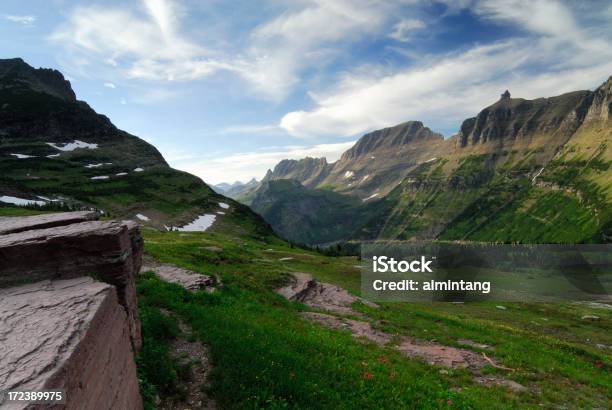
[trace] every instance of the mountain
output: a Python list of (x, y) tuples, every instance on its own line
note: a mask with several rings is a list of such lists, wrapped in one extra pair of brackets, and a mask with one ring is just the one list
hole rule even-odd
[(223, 183), (215, 186), (216, 191), (236, 200), (240, 199), (242, 203), (248, 204), (252, 198), (254, 191), (261, 185), (254, 177), (251, 180), (245, 183), (238, 181), (232, 184)]
[(70, 84), (59, 71), (48, 69), (34, 69), (20, 58), (0, 60), (0, 206), (29, 203), (49, 207), (97, 208), (114, 217), (133, 218), (139, 214), (140, 221), (158, 228), (168, 225), (185, 225), (203, 213), (217, 211), (219, 202), (233, 204), (232, 212), (227, 212), (227, 220), (249, 219), (251, 225), (267, 228), (265, 223), (247, 208), (214, 192), (201, 180), (193, 175), (170, 168), (163, 157), (155, 147), (141, 139), (115, 127), (108, 118), (95, 112), (87, 103), (77, 100)]
[[(266, 175), (266, 180), (292, 179), (302, 184), (300, 195), (289, 201), (277, 192), (271, 197), (269, 188), (259, 188), (251, 204), (279, 233), (292, 240), (303, 239), (302, 231), (309, 231), (310, 244), (334, 241), (381, 239), (431, 239), (517, 242), (607, 242), (611, 235), (612, 184), (610, 144), (612, 140), (612, 78), (594, 91), (577, 91), (554, 97), (531, 100), (514, 98), (506, 91), (498, 101), (463, 122), (458, 133), (446, 140), (417, 121), (411, 121), (365, 135), (335, 163), (329, 165), (322, 158), (316, 163), (325, 164), (323, 170), (308, 165), (313, 161), (284, 161)], [(280, 222), (289, 210), (303, 210), (306, 202), (311, 209), (326, 208), (343, 227), (330, 236), (328, 231), (314, 229), (305, 221), (292, 227)], [(352, 202), (351, 212), (347, 212), (338, 196), (322, 195), (321, 190), (361, 200)]]

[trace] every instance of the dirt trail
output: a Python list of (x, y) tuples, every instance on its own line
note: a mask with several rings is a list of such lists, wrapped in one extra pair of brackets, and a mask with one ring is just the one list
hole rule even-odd
[[(209, 385), (208, 377), (212, 367), (207, 348), (199, 340), (189, 341), (193, 339), (191, 327), (179, 320), (179, 327), (182, 334), (171, 344), (171, 355), (179, 364), (181, 368), (185, 369), (185, 374), (180, 375), (180, 381), (183, 392), (178, 396), (162, 398), (158, 406), (159, 410), (194, 409), (199, 409), (214, 410), (218, 408), (216, 403), (206, 392)], [(167, 315), (172, 315), (167, 311), (162, 312)]]

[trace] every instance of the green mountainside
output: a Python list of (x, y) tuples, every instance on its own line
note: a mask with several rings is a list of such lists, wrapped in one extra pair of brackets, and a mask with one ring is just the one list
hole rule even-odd
[[(612, 235), (612, 181), (610, 143), (612, 139), (612, 78), (594, 91), (578, 91), (555, 97), (530, 100), (511, 98), (509, 93), (474, 117), (464, 121), (458, 134), (446, 140), (418, 122), (410, 122), (365, 135), (335, 163), (326, 165), (326, 176), (315, 183), (304, 169), (297, 179), (290, 171), (287, 163), (268, 173), (267, 180), (293, 178), (304, 185), (299, 198), (269, 197), (270, 190), (261, 185), (252, 201), (252, 208), (266, 219), (278, 233), (291, 240), (304, 240), (303, 231), (309, 231), (310, 245), (338, 241), (380, 239), (431, 239), (512, 242), (607, 242)], [(343, 226), (334, 239), (316, 225), (292, 224), (279, 216), (302, 209), (314, 209), (324, 206), (328, 218)], [(343, 197), (356, 198), (347, 213)], [(323, 195), (321, 191), (339, 193), (343, 196)], [(300, 161), (290, 161), (296, 168)]]
[(139, 138), (116, 128), (107, 117), (98, 114), (83, 101), (78, 101), (68, 81), (57, 70), (33, 68), (20, 59), (0, 60), (0, 198), (0, 207), (13, 206), (16, 199), (50, 209), (83, 208), (98, 208), (109, 216), (119, 218), (133, 218), (138, 214), (146, 216), (139, 222), (159, 228), (185, 225), (205, 212), (218, 210), (220, 201), (232, 204), (231, 210), (218, 217), (268, 229), (266, 223), (244, 206), (214, 192), (200, 179), (190, 174), (170, 168), (156, 148)]

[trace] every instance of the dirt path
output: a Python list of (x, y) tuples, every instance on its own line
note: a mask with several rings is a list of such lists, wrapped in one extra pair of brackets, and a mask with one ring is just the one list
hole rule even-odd
[[(196, 409), (200, 409), (213, 410), (218, 408), (215, 401), (206, 393), (209, 385), (208, 377), (212, 367), (207, 348), (199, 341), (193, 337), (191, 328), (183, 322), (179, 320), (179, 327), (182, 334), (171, 344), (171, 355), (176, 360), (183, 372), (179, 377), (181, 385), (183, 389), (182, 393), (178, 396), (163, 398), (158, 406), (159, 410)], [(172, 315), (167, 311), (162, 312), (167, 315)]]

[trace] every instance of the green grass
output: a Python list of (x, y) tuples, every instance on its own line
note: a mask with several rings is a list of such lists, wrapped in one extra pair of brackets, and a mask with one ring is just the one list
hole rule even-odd
[[(533, 408), (537, 407), (608, 408), (612, 405), (612, 364), (610, 350), (598, 348), (597, 344), (612, 345), (612, 312), (568, 304), (504, 304), (508, 310), (498, 310), (493, 303), (439, 304), (385, 304), (378, 310), (359, 305), (354, 307), (389, 332), (457, 346), (462, 338), (492, 345), (496, 350), (486, 353), (499, 363), (517, 370), (510, 372), (486, 367), (483, 373), (494, 373), (528, 386), (528, 392), (514, 393), (502, 387), (486, 387), (475, 384), (467, 370), (453, 370), (440, 374), (440, 368), (406, 358), (389, 349), (358, 341), (346, 333), (327, 329), (304, 320), (298, 315), (306, 306), (286, 301), (272, 291), (285, 281), (287, 272), (309, 272), (320, 280), (335, 283), (357, 293), (361, 285), (357, 257), (329, 257), (290, 246), (274, 237), (246, 238), (222, 232), (217, 227), (206, 233), (171, 233), (145, 232), (145, 251), (159, 260), (220, 277), (224, 285), (214, 294), (186, 292), (178, 286), (167, 284), (148, 274), (142, 275), (138, 284), (140, 305), (146, 308), (170, 310), (192, 327), (196, 336), (209, 346), (213, 364), (211, 393), (224, 408), (446, 408), (450, 407), (465, 408)], [(583, 314), (596, 314), (601, 320), (589, 323), (580, 319)], [(212, 245), (224, 248), (220, 254), (202, 248)], [(294, 258), (288, 261), (278, 261), (286, 257)]]
[(49, 213), (49, 211), (43, 210), (39, 210), (22, 207), (0, 207), (0, 217), (10, 217), (27, 216), (38, 215), (46, 213)]

